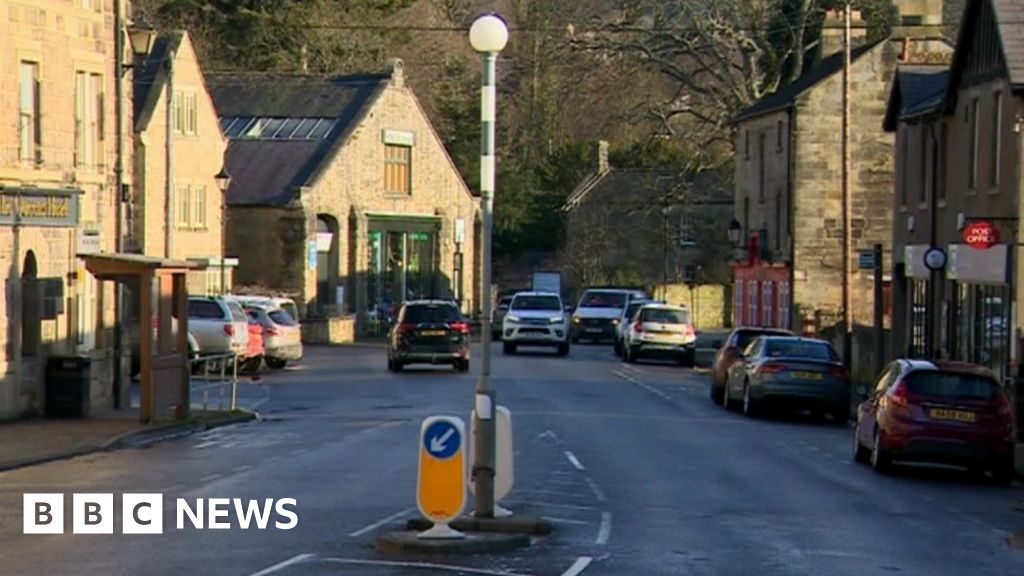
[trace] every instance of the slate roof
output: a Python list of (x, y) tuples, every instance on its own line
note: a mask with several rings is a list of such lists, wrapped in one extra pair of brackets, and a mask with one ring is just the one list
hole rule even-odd
[(938, 109), (943, 105), (950, 74), (949, 67), (944, 65), (904, 65), (899, 67), (894, 78), (888, 101), (884, 123), (884, 129), (891, 131), (896, 129), (899, 119), (917, 116)]
[(326, 138), (319, 140), (282, 140), (236, 139), (230, 141), (226, 155), (226, 166), (233, 179), (228, 192), (228, 205), (286, 205), (292, 201), (299, 187), (309, 184), (326, 165), (371, 107), (390, 80), (390, 76), (377, 74), (336, 77), (316, 77), (285, 75), (211, 75), (206, 79), (219, 117), (249, 116), (254, 117), (335, 118), (338, 122)]
[[(672, 185), (681, 175), (678, 169), (664, 168), (642, 169), (617, 169), (613, 167), (603, 173), (593, 172), (587, 176), (579, 186), (571, 193), (562, 207), (562, 211), (571, 211), (585, 201), (586, 197), (596, 190), (610, 190), (614, 192), (627, 193), (631, 191), (652, 191), (655, 186), (664, 188)], [(727, 205), (732, 206), (732, 190), (719, 180), (720, 174), (714, 169), (695, 175), (696, 187), (704, 189), (711, 189), (712, 193), (700, 198), (700, 204), (715, 204), (717, 200), (721, 200)]]
[[(735, 121), (739, 122), (792, 106), (800, 96), (842, 70), (843, 64), (843, 53), (839, 52), (824, 59), (815, 65), (793, 82), (781, 87), (773, 93), (766, 96), (751, 106), (741, 112)], [(853, 62), (888, 40), (882, 40), (877, 42), (855, 47), (851, 52), (851, 62)]]
[(954, 54), (951, 75), (947, 89), (947, 106), (952, 106), (955, 102), (956, 91), (960, 84), (963, 68), (966, 64), (971, 43), (982, 8), (986, 5), (992, 7), (1006, 68), (1007, 77), (1014, 90), (1024, 90), (1024, 0), (974, 0), (966, 3)]
[(140, 67), (134, 70), (133, 81), (133, 124), (135, 132), (140, 132), (146, 128), (151, 120), (158, 100), (164, 89), (167, 79), (167, 60), (171, 53), (176, 51), (180, 48), (184, 35), (182, 31), (161, 32), (156, 38), (152, 50)]

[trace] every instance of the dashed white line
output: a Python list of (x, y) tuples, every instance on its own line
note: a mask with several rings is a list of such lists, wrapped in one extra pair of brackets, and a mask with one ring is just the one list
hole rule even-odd
[(523, 574), (502, 570), (491, 570), (452, 565), (448, 565), (426, 562), (402, 561), (370, 560), (362, 559), (326, 557), (319, 559), (323, 562), (327, 563), (382, 567), (424, 569), (465, 574), (476, 574), (484, 576), (527, 576)]
[(394, 521), (415, 511), (415, 508), (410, 507), (367, 526), (363, 528), (348, 534), (351, 537), (359, 537), (380, 527), (390, 522)]
[(606, 497), (601, 489), (588, 475), (585, 480), (594, 494), (596, 499), (600, 502), (606, 502)]
[(583, 465), (574, 454), (570, 451), (564, 451), (564, 454), (566, 457), (575, 468), (580, 471), (584, 471), (585, 469)]
[(611, 512), (606, 511), (602, 513), (601, 522), (595, 544), (600, 545), (606, 545), (609, 539), (611, 532), (612, 517)]
[(284, 569), (297, 564), (305, 562), (316, 557), (316, 554), (307, 553), (295, 556), (289, 559), (259, 571), (252, 574), (249, 576), (267, 576), (274, 573), (279, 572)]
[(593, 560), (593, 558), (588, 556), (581, 556), (564, 572), (560, 576), (577, 576), (583, 572), (590, 564)]
[(551, 507), (568, 509), (573, 510), (587, 511), (596, 509), (592, 506), (576, 505), (548, 502), (526, 501), (522, 501), (523, 504), (529, 504), (535, 507), (541, 508), (544, 507)]

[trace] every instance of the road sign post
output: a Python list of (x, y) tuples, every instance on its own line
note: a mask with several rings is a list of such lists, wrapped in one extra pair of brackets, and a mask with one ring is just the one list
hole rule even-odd
[[(499, 506), (498, 503), (510, 493), (514, 482), (514, 457), (511, 418), (511, 414), (508, 408), (499, 405), (495, 411), (496, 421), (496, 451), (493, 501), (494, 500), (494, 517), (507, 517), (512, 516), (512, 512)], [(470, 420), (471, 424), (470, 441), (471, 448), (469, 452), (471, 460), (470, 465), (471, 470), (475, 462), (475, 452), (473, 445), (473, 438), (475, 438), (476, 412), (472, 411)], [(470, 491), (474, 491), (474, 485), (470, 484)]]
[(434, 523), (433, 527), (419, 534), (417, 538), (444, 539), (465, 538), (464, 534), (449, 527), (448, 523), (460, 515), (466, 503), (466, 485), (467, 471), (465, 453), (465, 426), (460, 418), (448, 416), (430, 416), (422, 422), (419, 446), (419, 462), (417, 484), (417, 505), (422, 515)]

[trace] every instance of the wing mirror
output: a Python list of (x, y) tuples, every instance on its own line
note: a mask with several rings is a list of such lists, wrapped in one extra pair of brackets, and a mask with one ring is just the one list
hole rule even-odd
[(867, 396), (867, 388), (862, 385), (858, 385), (855, 390), (858, 396), (862, 398), (866, 398)]

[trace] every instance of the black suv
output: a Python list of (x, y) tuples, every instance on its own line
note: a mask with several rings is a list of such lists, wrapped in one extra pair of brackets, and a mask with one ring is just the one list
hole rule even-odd
[(469, 370), (469, 359), (470, 327), (452, 300), (416, 300), (404, 303), (398, 313), (396, 321), (388, 336), (388, 369), (393, 372), (401, 371), (406, 365), (415, 363), (436, 364), (449, 364), (462, 373)]

